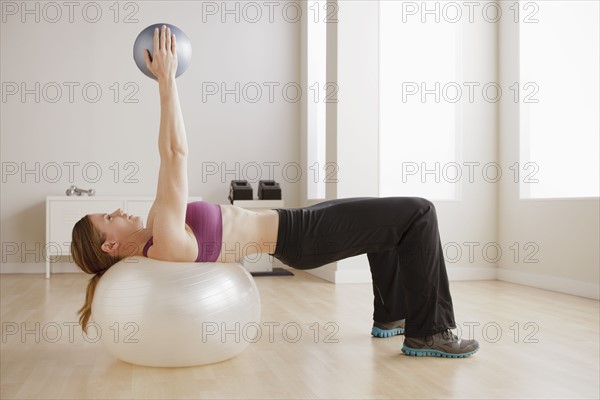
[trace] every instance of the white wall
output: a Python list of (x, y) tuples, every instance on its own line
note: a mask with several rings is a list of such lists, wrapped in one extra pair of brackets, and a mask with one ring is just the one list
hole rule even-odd
[[(83, 1), (73, 14), (73, 23), (69, 23), (69, 8), (62, 6), (62, 18), (55, 23), (45, 21), (55, 18), (55, 9), (42, 9), (43, 2), (27, 2), (30, 9), (38, 4), (40, 21), (35, 22), (35, 14), (22, 14), (21, 2), (3, 2), (1, 7), (14, 3), (19, 8), (14, 16), (11, 9), (2, 9), (0, 67), (4, 98), (1, 104), (1, 158), (3, 170), (1, 197), (2, 272), (44, 272), (43, 249), (45, 242), (45, 196), (62, 195), (71, 184), (95, 189), (98, 195), (129, 195), (150, 196), (155, 194), (159, 160), (157, 148), (159, 105), (157, 84), (140, 73), (132, 59), (132, 45), (138, 33), (153, 22), (168, 22), (180, 27), (192, 40), (193, 58), (191, 66), (178, 82), (190, 149), (189, 164), (190, 195), (199, 196), (210, 202), (226, 204), (230, 179), (247, 179), (253, 183), (255, 198), (259, 179), (270, 179), (268, 165), (274, 165), (275, 178), (281, 185), (286, 206), (298, 206), (300, 183), (293, 183), (296, 169), (292, 167), (283, 175), (285, 164), (299, 162), (299, 103), (282, 98), (281, 89), (286, 83), (300, 83), (299, 22), (287, 22), (280, 13), (284, 3), (279, 3), (273, 22), (269, 21), (268, 8), (262, 9), (263, 17), (256, 23), (249, 22), (254, 16), (251, 10), (241, 11), (239, 24), (231, 14), (222, 24), (220, 13), (203, 20), (203, 2), (135, 2), (139, 9), (125, 8), (122, 1), (118, 22), (114, 22), (113, 2), (96, 2), (101, 8), (102, 15), (96, 23), (87, 22), (82, 16)], [(223, 103), (218, 95), (203, 102), (202, 94), (203, 82), (226, 82), (228, 88), (256, 81), (264, 90), (262, 98), (254, 104), (241, 98), (238, 104), (230, 94)], [(8, 95), (5, 89), (13, 82), (33, 90), (36, 82), (40, 83), (40, 101), (36, 102), (34, 96)], [(85, 101), (81, 89), (87, 82), (100, 87), (103, 94), (96, 103)], [(87, 163), (96, 163), (102, 175), (96, 183), (87, 182), (81, 171)], [(124, 86), (131, 82), (138, 103), (125, 103), (123, 97), (115, 102), (113, 98), (115, 81), (122, 95), (134, 92)], [(9, 175), (13, 167), (33, 169), (39, 163), (39, 173)], [(265, 81), (279, 84), (274, 101), (270, 102)], [(62, 99), (54, 103), (45, 99), (56, 97), (52, 82), (63, 89)], [(19, 249), (16, 255), (5, 255), (6, 243), (16, 243)], [(66, 82), (76, 82), (73, 102), (69, 101)], [(136, 23), (123, 23), (124, 17), (135, 11)], [(73, 181), (69, 179), (68, 163), (76, 163)], [(95, 168), (88, 167), (88, 181), (95, 179)], [(55, 180), (56, 169), (50, 163), (58, 163), (62, 176)], [(217, 167), (217, 175), (203, 174), (213, 167)], [(92, 8), (87, 10), (86, 18), (96, 18)], [(115, 162), (121, 172), (115, 180)], [(221, 2), (206, 2), (220, 6)]]
[[(520, 256), (516, 258), (507, 257), (499, 264), (498, 273), (499, 279), (592, 298), (600, 298), (599, 282), (600, 204), (599, 198), (563, 199), (519, 199), (519, 184), (513, 180), (507, 179), (502, 181), (500, 193), (499, 213), (502, 217), (499, 222), (498, 240), (504, 248), (512, 246), (516, 243), (520, 246)], [(519, 104), (509, 99), (500, 103), (499, 146), (500, 163), (505, 170), (519, 160)], [(499, 68), (500, 72), (499, 81), (504, 88), (519, 82), (519, 26), (508, 19), (502, 21), (499, 30)], [(568, 135), (568, 133), (549, 132), (548, 136), (559, 135)], [(571, 6), (564, 2), (565, 11)], [(528, 248), (523, 247), (529, 243)]]

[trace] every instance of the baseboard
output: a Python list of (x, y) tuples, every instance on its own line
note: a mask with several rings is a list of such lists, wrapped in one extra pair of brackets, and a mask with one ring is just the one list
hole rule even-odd
[[(305, 271), (311, 274), (336, 284), (371, 283), (372, 279), (368, 266), (360, 269), (352, 268), (339, 268), (334, 264), (330, 264), (316, 269)], [(496, 268), (492, 267), (447, 267), (449, 281), (481, 280), (496, 280)]]
[(553, 276), (506, 269), (507, 268), (496, 268), (496, 279), (502, 281), (524, 285), (557, 292), (584, 297), (596, 300), (600, 300), (600, 285), (581, 281), (577, 281), (565, 278)]
[(354, 270), (356, 269), (345, 270), (337, 269), (333, 263), (319, 268), (305, 271), (310, 274), (333, 283), (338, 284), (370, 283), (372, 282), (371, 275), (369, 270)]
[(304, 271), (310, 274), (330, 282), (335, 283), (336, 269), (336, 264), (328, 264), (318, 268)]
[(371, 283), (372, 279), (370, 271), (368, 267), (364, 269), (340, 269), (336, 270), (335, 277), (335, 284), (344, 284), (367, 283)]
[(497, 268), (488, 266), (483, 267), (447, 267), (447, 272), (449, 281), (491, 280), (497, 280), (496, 272)]
[[(4, 263), (0, 265), (0, 274), (16, 274), (20, 273), (33, 274), (45, 274), (45, 263)], [(83, 273), (83, 271), (73, 263), (65, 262), (53, 262), (51, 265), (51, 273)]]

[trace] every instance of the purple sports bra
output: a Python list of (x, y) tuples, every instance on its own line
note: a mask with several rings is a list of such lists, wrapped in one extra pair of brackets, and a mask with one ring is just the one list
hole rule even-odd
[[(221, 250), (222, 230), (222, 217), (220, 205), (201, 201), (188, 203), (186, 213), (186, 224), (190, 226), (196, 238), (198, 245), (198, 256), (195, 262), (213, 262), (217, 260)], [(144, 247), (143, 251), (143, 255), (147, 257), (148, 248), (153, 245), (153, 237), (151, 237)]]

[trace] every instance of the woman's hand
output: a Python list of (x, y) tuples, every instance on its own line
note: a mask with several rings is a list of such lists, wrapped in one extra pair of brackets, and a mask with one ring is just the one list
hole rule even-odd
[(161, 31), (157, 27), (154, 31), (154, 49), (151, 57), (148, 50), (144, 51), (144, 56), (147, 68), (152, 72), (159, 82), (170, 79), (174, 79), (176, 74), (178, 64), (175, 35), (171, 33), (170, 29), (163, 25)]

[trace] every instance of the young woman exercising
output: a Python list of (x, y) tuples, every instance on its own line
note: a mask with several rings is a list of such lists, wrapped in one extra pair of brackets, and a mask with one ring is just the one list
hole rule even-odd
[(95, 286), (103, 273), (122, 258), (137, 255), (165, 261), (198, 262), (234, 262), (248, 255), (259, 252), (270, 254), (287, 265), (299, 269), (311, 269), (352, 256), (367, 254), (373, 281), (374, 301), (374, 322), (371, 335), (383, 338), (404, 333), (403, 353), (415, 356), (467, 357), (476, 352), (479, 346), (476, 340), (461, 340), (449, 330), (455, 326), (453, 307), (439, 233), (435, 207), (429, 200), (417, 197), (359, 198), (337, 199), (302, 208), (275, 209), (257, 213), (234, 206), (197, 202), (188, 204), (187, 149), (186, 133), (175, 80), (177, 66), (176, 39), (164, 25), (161, 31), (155, 29), (153, 57), (145, 53), (147, 67), (158, 79), (161, 107), (159, 138), (160, 165), (156, 197), (144, 227), (141, 217), (128, 215), (120, 209), (110, 214), (88, 214), (74, 225), (71, 250), (74, 260), (84, 272), (94, 274), (88, 286), (85, 304), (79, 311), (81, 325), (85, 331), (90, 317)]

